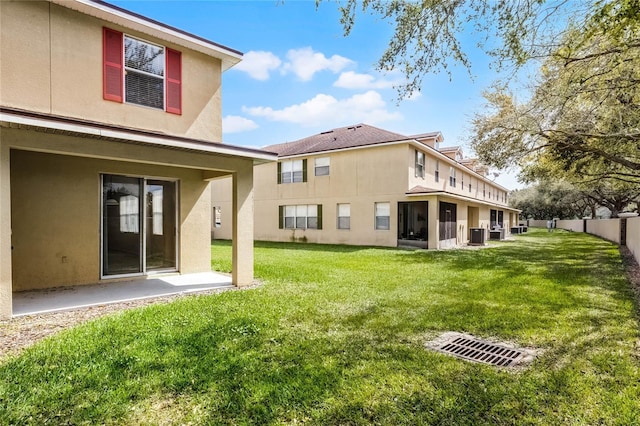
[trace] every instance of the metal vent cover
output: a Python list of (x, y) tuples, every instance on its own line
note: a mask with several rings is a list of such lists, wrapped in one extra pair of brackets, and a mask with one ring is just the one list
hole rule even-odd
[(531, 362), (535, 355), (533, 350), (521, 348), (516, 348), (511, 345), (504, 343), (497, 343), (485, 341), (466, 334), (451, 332), (443, 334), (440, 338), (428, 343), (427, 347), (433, 350), (470, 361), (502, 367), (511, 367)]

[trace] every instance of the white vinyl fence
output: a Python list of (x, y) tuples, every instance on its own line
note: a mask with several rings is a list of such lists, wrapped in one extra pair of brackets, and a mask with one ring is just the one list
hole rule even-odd
[[(595, 219), (573, 220), (556, 220), (556, 228), (568, 230), (575, 232), (586, 232), (600, 237), (618, 244), (626, 245), (633, 254), (636, 260), (640, 263), (640, 216), (623, 219), (618, 218), (612, 219)], [(528, 220), (528, 226), (546, 228), (547, 224), (547, 220)], [(624, 242), (620, 241), (623, 235), (626, 237)]]

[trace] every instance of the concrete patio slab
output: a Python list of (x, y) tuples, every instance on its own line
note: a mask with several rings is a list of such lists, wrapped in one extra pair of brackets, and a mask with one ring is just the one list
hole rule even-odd
[(192, 274), (174, 274), (143, 277), (126, 281), (110, 282), (78, 286), (63, 287), (48, 289), (13, 293), (13, 317), (31, 315), (83, 308), (93, 306), (185, 293), (199, 292), (216, 289), (233, 288), (231, 276), (213, 272)]

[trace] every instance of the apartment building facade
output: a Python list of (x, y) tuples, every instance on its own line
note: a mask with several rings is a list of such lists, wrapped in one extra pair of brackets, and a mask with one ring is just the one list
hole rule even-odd
[[(438, 148), (444, 137), (438, 132), (407, 136), (362, 124), (326, 131), (291, 143), (268, 146), (263, 149), (278, 153), (278, 162), (255, 166), (255, 239), (271, 241), (300, 241), (335, 244), (389, 246), (408, 246), (435, 249), (464, 245), (469, 242), (471, 228), (491, 229), (497, 226), (509, 229), (517, 223), (519, 211), (508, 206), (508, 190), (492, 181), (486, 175), (487, 169), (463, 157), (461, 148)], [(223, 180), (212, 182), (213, 228), (213, 238), (228, 239), (232, 220), (224, 213), (229, 210), (230, 184)]]

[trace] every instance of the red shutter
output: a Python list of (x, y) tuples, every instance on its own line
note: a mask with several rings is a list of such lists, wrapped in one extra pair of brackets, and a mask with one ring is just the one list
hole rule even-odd
[(181, 80), (181, 52), (166, 48), (166, 111), (172, 113), (181, 115), (182, 111), (182, 98), (181, 91), (182, 87)]
[(123, 102), (123, 37), (122, 33), (107, 28), (103, 28), (103, 95), (104, 99), (119, 102)]

